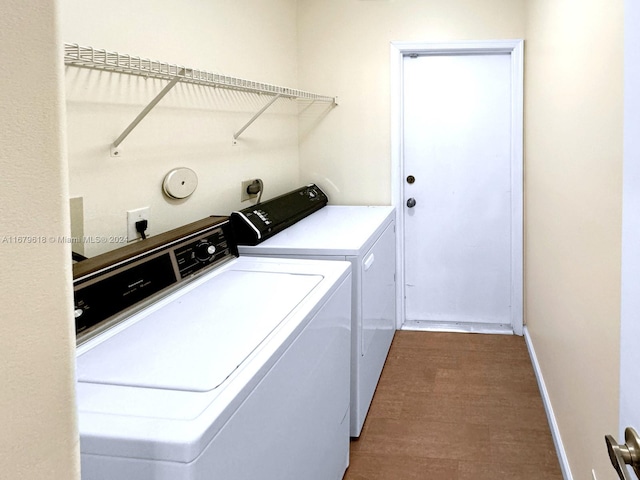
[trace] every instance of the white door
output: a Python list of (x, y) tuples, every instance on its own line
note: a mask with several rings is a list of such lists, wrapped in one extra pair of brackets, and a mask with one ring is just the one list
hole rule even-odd
[(620, 411), (619, 432), (610, 432), (618, 443), (625, 443), (624, 429), (632, 426), (640, 435), (640, 258), (640, 172), (640, 139), (637, 134), (640, 124), (640, 45), (640, 31), (636, 27), (640, 21), (640, 3), (636, 0), (627, 0), (625, 4), (625, 50), (624, 147), (623, 213), (622, 248), (622, 260), (620, 354)]
[[(512, 128), (513, 124), (512, 58), (510, 53), (405, 55), (403, 62), (403, 158), (404, 224), (404, 258), (405, 326), (418, 325), (428, 328), (482, 331), (512, 331), (514, 288), (521, 288), (521, 284), (514, 286), (514, 261), (522, 263), (513, 250), (514, 231), (521, 239), (521, 217), (514, 220), (514, 206), (520, 205), (521, 191), (513, 192)], [(516, 271), (521, 272), (521, 266), (516, 264)]]

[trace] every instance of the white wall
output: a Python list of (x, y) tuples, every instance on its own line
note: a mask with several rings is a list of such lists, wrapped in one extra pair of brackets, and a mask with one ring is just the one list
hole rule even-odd
[(603, 435), (616, 432), (618, 427), (618, 401), (620, 291), (623, 116), (623, 2), (606, 0), (529, 0), (527, 7), (525, 102), (525, 196), (526, 320), (555, 412), (574, 479), (589, 479), (594, 468), (599, 480), (616, 478), (607, 456)]
[(325, 188), (332, 204), (391, 204), (390, 83), (389, 49), (391, 41), (432, 41), (524, 38), (524, 0), (486, 0), (481, 2), (470, 0), (451, 2), (436, 0), (371, 1), (359, 0), (298, 0), (298, 55), (300, 87), (309, 90), (321, 90), (328, 94), (338, 96), (340, 105), (318, 122), (302, 115), (300, 153), (302, 182), (315, 182)]
[[(2, 65), (0, 105), (3, 113), (0, 117), (0, 165), (2, 173), (0, 239), (0, 283), (2, 287), (0, 309), (0, 478), (4, 480), (77, 479), (79, 475), (78, 445), (74, 395), (74, 370), (75, 336), (72, 329), (70, 251), (68, 245), (57, 238), (68, 235), (69, 224), (67, 178), (63, 123), (64, 109), (62, 70), (56, 20), (56, 2), (24, 2), (17, 0), (7, 0), (0, 3), (0, 58)], [(30, 243), (17, 242), (27, 236)]]
[[(282, 98), (243, 133), (236, 146), (232, 146), (233, 135), (271, 98), (182, 84), (178, 84), (124, 141), (120, 158), (110, 157), (109, 146), (145, 106), (164, 86), (166, 82), (66, 67), (71, 196), (84, 197), (84, 232), (85, 236), (126, 235), (126, 210), (150, 206), (149, 234), (156, 234), (213, 214), (227, 215), (233, 210), (251, 205), (240, 201), (240, 182), (258, 176), (264, 180), (266, 199), (299, 186), (298, 161), (298, 103)], [(296, 39), (296, 0), (250, 0), (241, 2), (192, 0), (172, 2), (113, 0), (107, 3), (97, 0), (62, 0), (62, 36), (64, 41), (134, 55), (257, 81), (295, 88), (297, 84)], [(199, 177), (198, 188), (191, 198), (179, 201), (167, 199), (161, 192), (163, 177), (173, 168), (183, 166), (193, 169)], [(121, 245), (86, 245), (85, 253), (90, 256)]]

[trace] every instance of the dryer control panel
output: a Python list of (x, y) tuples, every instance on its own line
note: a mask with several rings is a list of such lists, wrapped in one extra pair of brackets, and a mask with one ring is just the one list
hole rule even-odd
[(324, 192), (315, 184), (310, 184), (256, 205), (232, 213), (230, 219), (239, 245), (256, 245), (327, 205), (328, 199)]
[(160, 235), (78, 263), (74, 265), (74, 309), (77, 341), (81, 343), (119, 322), (136, 311), (151, 303), (172, 288), (196, 275), (238, 255), (227, 217), (211, 217)]

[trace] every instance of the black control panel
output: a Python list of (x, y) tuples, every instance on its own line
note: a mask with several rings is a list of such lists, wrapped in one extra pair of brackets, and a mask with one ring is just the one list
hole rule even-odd
[(325, 206), (329, 202), (326, 195), (315, 183), (295, 190), (248, 208), (232, 213), (230, 219), (238, 245), (256, 245)]
[(177, 282), (169, 252), (135, 265), (120, 269), (109, 276), (99, 279), (95, 283), (81, 284), (74, 294), (76, 326), (76, 334), (80, 333), (157, 293)]
[(212, 217), (163, 234), (82, 262), (74, 266), (74, 292), (76, 331), (77, 339), (83, 341), (116, 323), (154, 299), (159, 294), (194, 276), (238, 255), (237, 248), (229, 222), (226, 217)]

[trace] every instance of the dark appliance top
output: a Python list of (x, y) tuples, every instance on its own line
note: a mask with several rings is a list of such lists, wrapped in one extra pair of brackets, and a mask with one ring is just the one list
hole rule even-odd
[(328, 199), (325, 193), (315, 184), (310, 184), (253, 206), (231, 213), (230, 220), (233, 227), (238, 245), (256, 245), (327, 205)]

